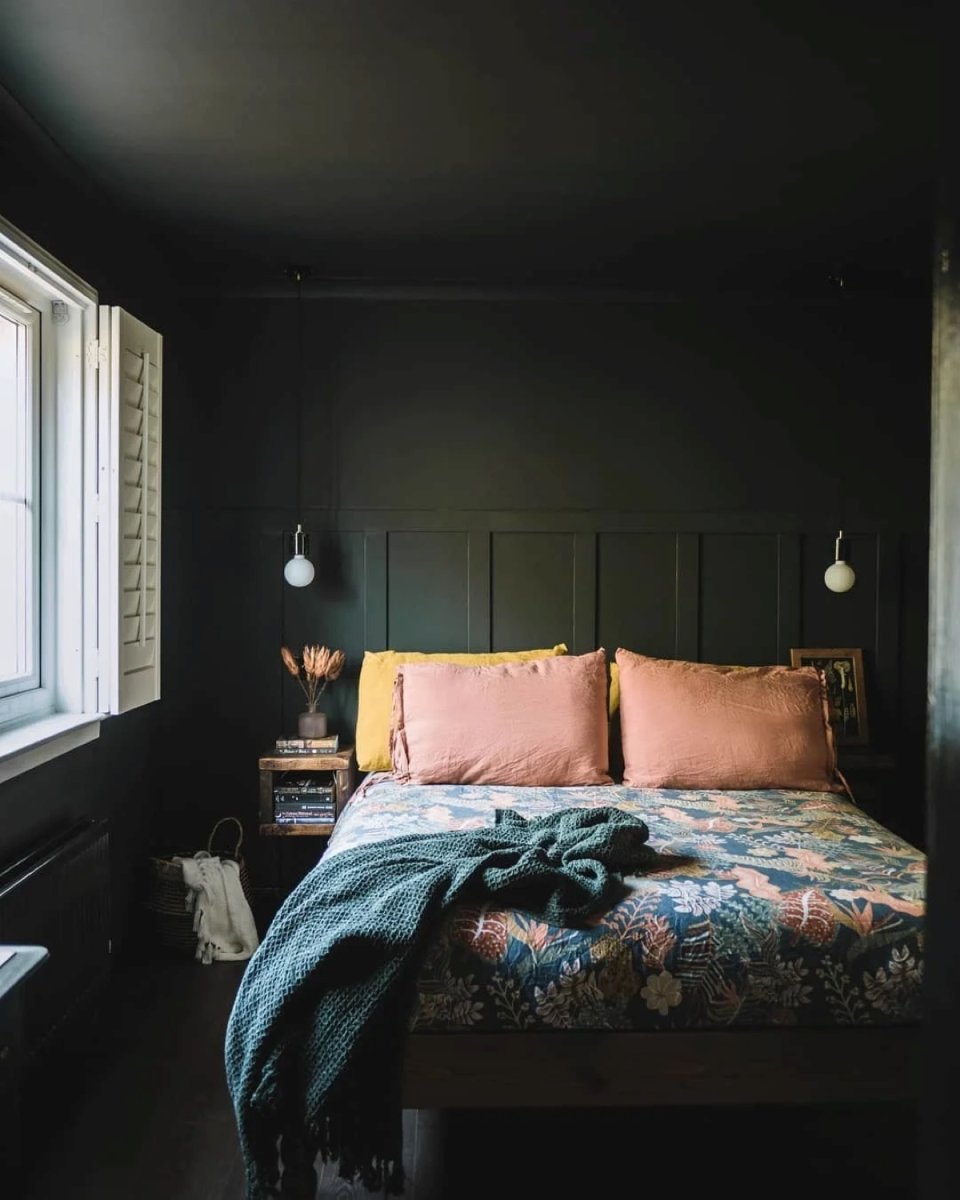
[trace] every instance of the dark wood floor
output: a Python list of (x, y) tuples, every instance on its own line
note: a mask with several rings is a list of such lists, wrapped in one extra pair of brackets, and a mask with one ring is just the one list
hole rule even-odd
[[(656, 1194), (675, 1200), (733, 1192), (744, 1197), (847, 1199), (858, 1192), (867, 1200), (909, 1200), (913, 1195), (915, 1137), (911, 1113), (895, 1107), (837, 1107), (812, 1110), (804, 1108), (406, 1113), (407, 1200), (509, 1200), (574, 1197), (595, 1200)], [(101, 1035), (55, 1097), (33, 1116), (28, 1172), (15, 1194), (0, 1181), (0, 1195), (30, 1200), (243, 1200), (242, 1173), (222, 1064), (223, 1032), (242, 967), (231, 963), (202, 967), (191, 962), (159, 960), (132, 964), (118, 972)], [(329, 1164), (321, 1174), (321, 1200), (368, 1197), (340, 1182)]]

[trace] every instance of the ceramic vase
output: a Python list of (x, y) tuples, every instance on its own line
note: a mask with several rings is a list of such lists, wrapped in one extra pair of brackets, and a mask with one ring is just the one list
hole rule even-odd
[(307, 738), (319, 738), (327, 735), (327, 716), (324, 712), (320, 712), (313, 708), (309, 708), (298, 715), (298, 732), (300, 737)]

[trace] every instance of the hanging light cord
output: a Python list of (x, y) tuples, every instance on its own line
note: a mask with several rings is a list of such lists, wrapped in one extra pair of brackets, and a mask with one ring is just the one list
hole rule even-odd
[(330, 485), (328, 501), (329, 505), (328, 528), (331, 534), (337, 529), (336, 521), (339, 502), (339, 463), (337, 394), (334, 388), (328, 388), (326, 397), (328, 414), (327, 426), (329, 442), (328, 456)]
[(302, 521), (302, 462), (303, 416), (304, 362), (304, 327), (302, 289), (303, 268), (295, 268), (295, 276), (297, 287), (297, 344), (298, 348), (297, 401), (296, 471), (296, 502), (298, 522)]

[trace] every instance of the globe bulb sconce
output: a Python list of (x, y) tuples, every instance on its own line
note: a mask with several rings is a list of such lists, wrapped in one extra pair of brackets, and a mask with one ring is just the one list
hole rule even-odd
[(824, 574), (824, 581), (827, 588), (836, 593), (843, 593), (848, 591), (855, 585), (856, 575), (854, 570), (846, 559), (845, 540), (841, 529), (838, 534), (835, 543), (835, 560), (826, 570)]
[[(304, 317), (302, 284), (308, 268), (295, 266), (288, 268), (287, 274), (295, 282), (296, 290), (297, 387), (296, 400), (296, 512), (301, 513), (303, 508), (302, 479), (303, 413), (305, 368), (304, 353)], [(293, 537), (293, 555), (286, 562), (284, 568), (284, 578), (289, 585), (300, 588), (308, 586), (314, 579), (315, 569), (308, 556), (307, 536), (299, 522)]]
[(284, 576), (288, 584), (295, 587), (304, 587), (310, 584), (314, 578), (315, 570), (313, 565), (307, 554), (307, 536), (303, 529), (299, 523), (294, 534), (294, 551), (293, 556), (289, 558), (284, 567)]

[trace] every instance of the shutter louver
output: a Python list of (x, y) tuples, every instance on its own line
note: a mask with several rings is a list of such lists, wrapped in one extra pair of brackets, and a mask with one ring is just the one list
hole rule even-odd
[(110, 580), (112, 636), (107, 643), (116, 647), (110, 678), (110, 712), (122, 712), (160, 698), (160, 544), (162, 395), (162, 337), (121, 309), (102, 307), (100, 315), (101, 343), (105, 352), (99, 387), (109, 395), (111, 498), (111, 559), (115, 569)]

